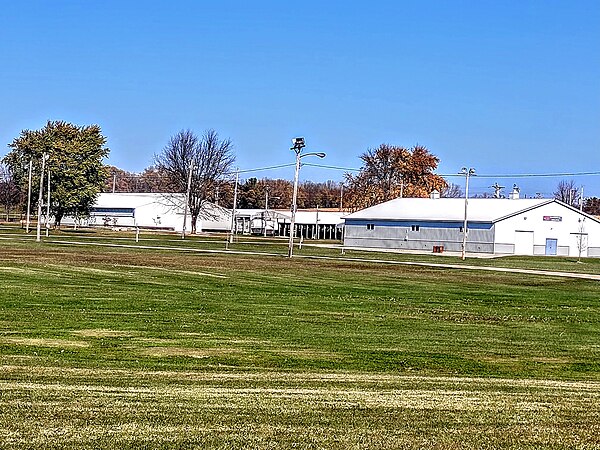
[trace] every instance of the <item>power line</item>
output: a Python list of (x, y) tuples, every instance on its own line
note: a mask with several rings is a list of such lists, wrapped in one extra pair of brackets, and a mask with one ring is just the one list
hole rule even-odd
[[(477, 178), (523, 178), (546, 177), (550, 178), (555, 177), (566, 177), (573, 176), (571, 177), (584, 176), (600, 176), (600, 171), (594, 171), (592, 172), (574, 172), (552, 173), (545, 173), (513, 174), (477, 174)], [(359, 172), (361, 169), (329, 165), (310, 163), (305, 163), (304, 165), (313, 167), (336, 170), (352, 172)], [(457, 173), (455, 174), (437, 174), (437, 175), (448, 178), (457, 177), (463, 178), (465, 176)]]
[[(256, 168), (249, 169), (239, 170), (239, 173), (246, 173), (264, 171), (268, 170), (272, 170), (289, 167), (295, 166), (295, 163), (289, 163), (287, 164), (283, 164), (279, 165), (271, 166)], [(230, 172), (226, 172), (225, 175), (234, 174), (238, 171), (232, 171)]]
[[(546, 178), (569, 177), (592, 176), (600, 176), (600, 171), (592, 171), (588, 172), (567, 172), (545, 173), (504, 174), (477, 174), (477, 178), (494, 178), (498, 179), (519, 178)], [(361, 169), (330, 165), (311, 163), (303, 163), (304, 166), (349, 172), (360, 172)], [(280, 169), (294, 166), (294, 163), (284, 164), (239, 170), (240, 174)], [(131, 179), (140, 178), (145, 176), (151, 178), (168, 178), (168, 176), (156, 174), (129, 174), (125, 175), (116, 175), (121, 179)], [(436, 174), (445, 178), (460, 178), (465, 177), (459, 173), (454, 174)], [(238, 171), (228, 171), (223, 175), (233, 175)]]
[(303, 163), (303, 165), (313, 167), (329, 169), (334, 170), (346, 171), (353, 172), (357, 172), (361, 170), (362, 169), (350, 168), (342, 167), (338, 166), (326, 165), (311, 163)]
[[(223, 175), (234, 175), (239, 172), (240, 174), (245, 173), (257, 172), (277, 169), (289, 167), (293, 167), (296, 163), (288, 163), (279, 165), (255, 168), (239, 170), (224, 172)], [(151, 178), (169, 178), (169, 175), (162, 175), (157, 173), (147, 174), (142, 173), (140, 174), (115, 174), (118, 179), (136, 179), (144, 177)]]
[[(529, 174), (477, 174), (477, 178), (540, 178), (544, 177), (548, 178), (559, 177), (566, 177), (589, 176), (599, 176), (600, 172), (566, 172), (564, 173), (551, 173)], [(456, 174), (438, 174), (438, 175), (449, 178), (454, 177), (464, 177), (464, 175)]]

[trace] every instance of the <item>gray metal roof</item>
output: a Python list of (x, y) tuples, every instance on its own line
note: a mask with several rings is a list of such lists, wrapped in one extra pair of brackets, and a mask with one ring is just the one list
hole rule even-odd
[[(345, 219), (382, 220), (442, 221), (462, 221), (464, 217), (464, 210), (465, 202), (464, 198), (442, 198), (438, 199), (424, 198), (397, 198), (353, 213), (345, 217)], [(491, 199), (469, 198), (468, 203), (468, 217), (470, 222), (494, 222), (513, 215), (522, 211), (528, 210), (555, 201), (551, 199)]]

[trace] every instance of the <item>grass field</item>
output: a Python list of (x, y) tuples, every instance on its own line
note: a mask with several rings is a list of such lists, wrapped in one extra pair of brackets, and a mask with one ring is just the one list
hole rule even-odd
[[(115, 243), (116, 235), (65, 234), (43, 244), (15, 239), (0, 241), (0, 323), (0, 448), (440, 448), (600, 448), (600, 282), (530, 275), (392, 265), (338, 260), (287, 259), (283, 257), (59, 244), (60, 240), (101, 243)], [(155, 236), (155, 246), (223, 247), (219, 240), (203, 242)], [(573, 261), (554, 259), (556, 265), (597, 273), (595, 260), (576, 265)], [(516, 265), (531, 267), (538, 263), (521, 258)], [(258, 241), (243, 248), (265, 247)], [(273, 244), (272, 253), (280, 253), (281, 247)]]

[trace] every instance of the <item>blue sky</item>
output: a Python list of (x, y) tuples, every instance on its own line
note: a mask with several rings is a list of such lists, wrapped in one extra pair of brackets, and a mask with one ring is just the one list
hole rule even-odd
[[(48, 119), (100, 125), (111, 149), (109, 163), (130, 171), (142, 171), (176, 131), (187, 127), (199, 132), (210, 127), (234, 141), (238, 165), (241, 169), (291, 163), (290, 139), (297, 135), (306, 137), (307, 150), (327, 152), (326, 165), (360, 167), (359, 154), (384, 142), (401, 146), (425, 145), (441, 159), (439, 173), (455, 173), (464, 165), (476, 168), (479, 174), (499, 174), (600, 171), (600, 1), (306, 1), (300, 2), (264, 1), (31, 1), (23, 2), (3, 0), (0, 21), (0, 46), (3, 64), (0, 73), (0, 156), (22, 129), (41, 128)], [(495, 180), (508, 187), (517, 182), (526, 194), (551, 194), (559, 178), (504, 179), (474, 179), (474, 192), (484, 192)], [(343, 172), (304, 167), (302, 179), (341, 180)], [(600, 176), (574, 177), (589, 195), (600, 196)], [(255, 174), (292, 179), (293, 168)]]

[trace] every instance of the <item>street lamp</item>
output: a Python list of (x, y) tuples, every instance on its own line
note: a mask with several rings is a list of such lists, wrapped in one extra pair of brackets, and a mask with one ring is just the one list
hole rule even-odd
[(322, 152), (301, 153), (303, 148), (305, 147), (305, 141), (303, 137), (292, 138), (292, 145), (291, 150), (295, 151), (296, 155), (295, 173), (292, 204), (291, 209), (291, 221), (289, 237), (288, 253), (288, 257), (292, 258), (293, 252), (293, 244), (295, 232), (295, 220), (297, 205), (298, 182), (300, 166), (300, 160), (305, 157), (310, 156), (315, 156), (321, 158), (325, 158), (326, 154)]
[(471, 168), (463, 167), (459, 173), (460, 175), (464, 175), (466, 179), (465, 188), (465, 196), (464, 215), (463, 234), (462, 253), (461, 257), (464, 261), (466, 257), (467, 228), (467, 224), (468, 196), (469, 180), (470, 176), (475, 176), (475, 169)]

